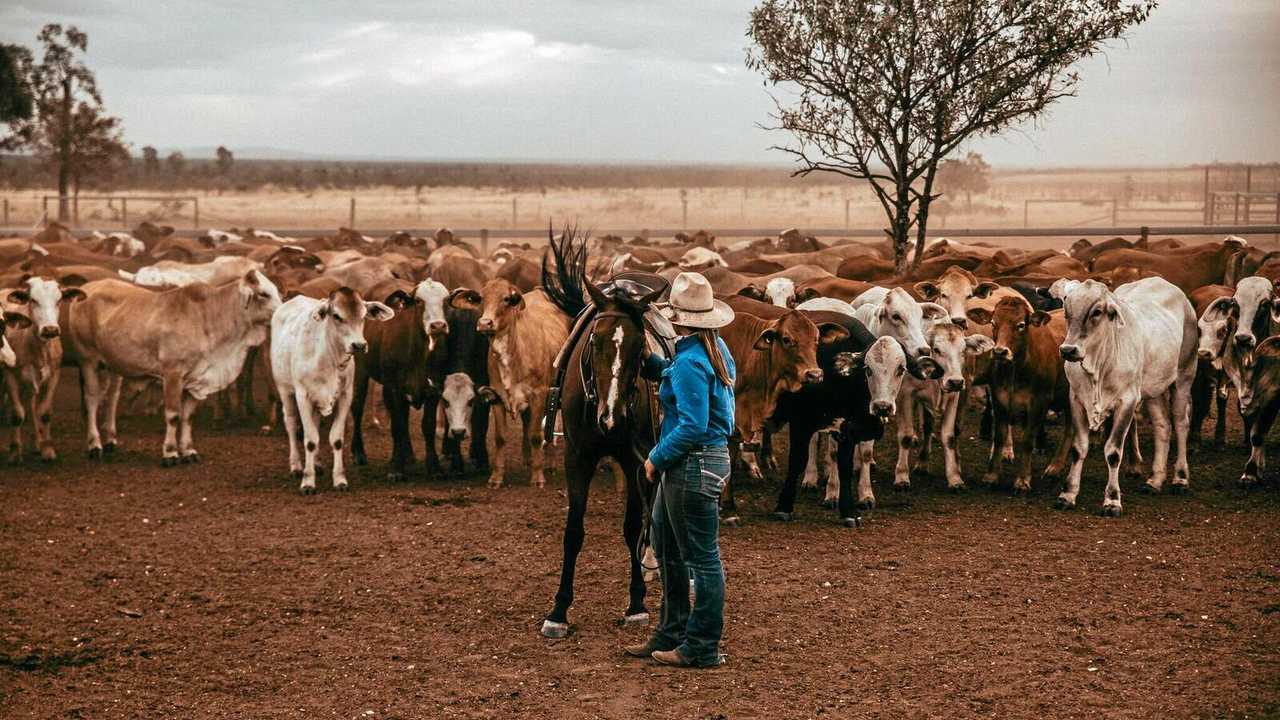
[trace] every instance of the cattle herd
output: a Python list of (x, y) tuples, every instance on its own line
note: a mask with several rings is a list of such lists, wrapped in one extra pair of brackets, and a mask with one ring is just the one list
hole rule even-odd
[[(0, 415), (10, 435), (8, 461), (24, 463), (29, 450), (55, 461), (51, 407), (62, 367), (76, 367), (81, 377), (85, 451), (94, 460), (115, 451), (120, 403), (163, 409), (162, 465), (199, 462), (192, 418), (201, 401), (213, 397), (216, 413), (263, 414), (271, 432), (283, 417), (289, 469), (304, 493), (315, 492), (325, 422), (333, 488), (348, 489), (343, 457), (348, 415), (355, 417), (350, 449), (355, 463), (366, 464), (363, 422), (371, 380), (379, 386), (392, 437), (388, 477), (403, 480), (415, 461), (409, 407), (420, 408), (427, 474), (485, 468), (493, 489), (507, 482), (509, 441), (525, 450), (532, 485), (545, 485), (544, 444), (569, 417), (555, 419), (557, 358), (573, 342), (577, 309), (602, 306), (631, 286), (617, 277), (653, 278), (660, 288), (680, 271), (701, 272), (738, 315), (722, 333), (737, 365), (736, 455), (742, 472), (758, 476), (773, 465), (773, 437), (788, 428), (789, 450), (774, 518), (791, 518), (799, 485), (826, 485), (825, 499), (848, 525), (876, 502), (872, 486), (873, 448), (893, 419), (898, 461), (887, 475), (896, 489), (906, 489), (938, 439), (948, 488), (1001, 484), (1004, 463), (1012, 463), (1012, 492), (1031, 489), (1033, 450), (1046, 444), (1050, 418), (1063, 432), (1042, 476), (1062, 481), (1057, 507), (1075, 507), (1085, 458), (1097, 432), (1107, 469), (1102, 514), (1121, 514), (1121, 465), (1145, 477), (1144, 490), (1184, 492), (1191, 482), (1187, 452), (1216, 403), (1216, 443), (1224, 443), (1227, 396), (1236, 394), (1249, 450), (1240, 483), (1259, 484), (1265, 464), (1264, 439), (1280, 408), (1280, 335), (1272, 336), (1280, 253), (1264, 253), (1237, 237), (1187, 247), (1175, 240), (1078, 242), (1065, 251), (1037, 251), (937, 240), (928, 244), (910, 278), (895, 278), (888, 243), (824, 242), (789, 229), (776, 238), (726, 243), (703, 231), (661, 242), (641, 238), (556, 236), (551, 248), (503, 243), (487, 254), (444, 228), (427, 238), (401, 232), (379, 240), (343, 227), (334, 236), (300, 239), (252, 230), (211, 231), (192, 239), (146, 222), (131, 232), (79, 237), (55, 222), (34, 236), (0, 239), (0, 377)], [(638, 385), (620, 328), (593, 346), (617, 344), (588, 396), (602, 438), (624, 425)], [(971, 398), (983, 410), (980, 435), (991, 448), (986, 468), (961, 468), (959, 423)], [(1155, 447), (1147, 465), (1137, 443), (1137, 425), (1149, 426)], [(660, 292), (623, 302), (642, 316)], [(723, 503), (732, 515), (732, 484)], [(264, 383), (270, 397), (254, 397)]]

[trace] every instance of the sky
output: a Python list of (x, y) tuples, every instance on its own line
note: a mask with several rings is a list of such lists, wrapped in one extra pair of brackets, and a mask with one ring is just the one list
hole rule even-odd
[[(744, 68), (750, 0), (425, 0), (308, 0), (299, 3), (262, 0), (4, 0), (0, 5), (0, 41), (31, 45), (44, 22), (74, 24), (89, 35), (88, 63), (95, 71), (109, 111), (122, 117), (128, 142), (165, 149), (225, 146), (251, 156), (254, 148), (274, 148), (316, 155), (432, 159), (685, 163), (788, 163), (787, 157), (769, 147), (788, 142), (784, 133), (761, 130), (774, 106), (760, 76)], [(997, 166), (1153, 165), (1280, 160), (1280, 3), (1275, 0), (1165, 0), (1148, 22), (1079, 67), (1083, 80), (1078, 97), (1063, 100), (1039, 123), (968, 145)]]

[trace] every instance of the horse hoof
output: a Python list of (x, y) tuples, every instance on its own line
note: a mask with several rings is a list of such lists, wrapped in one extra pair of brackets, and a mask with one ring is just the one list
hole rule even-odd
[(648, 612), (642, 612), (640, 613), (626, 615), (623, 620), (623, 625), (628, 627), (633, 626), (650, 624), (650, 616)]
[(1073, 510), (1075, 507), (1075, 503), (1059, 496), (1055, 501), (1054, 508), (1060, 510)]
[(558, 639), (566, 637), (569, 632), (569, 625), (566, 623), (555, 622), (550, 620), (544, 620), (540, 631), (542, 636), (551, 639)]
[(848, 528), (859, 528), (862, 524), (862, 519), (859, 517), (847, 517), (842, 519), (843, 525)]
[(1182, 484), (1173, 484), (1170, 488), (1170, 493), (1173, 495), (1186, 495), (1189, 491), (1188, 485)]
[(115, 453), (117, 449), (117, 442), (108, 442), (102, 447), (102, 451), (104, 455), (111, 455)]
[(792, 520), (793, 514), (789, 512), (776, 511), (770, 514), (770, 519), (782, 522), (789, 522)]
[(1121, 517), (1121, 507), (1116, 505), (1105, 505), (1101, 508), (1100, 515), (1103, 517)]
[(739, 527), (741, 523), (740, 517), (735, 515), (726, 517), (721, 520), (721, 524), (727, 527)]
[(299, 492), (303, 495), (314, 495), (316, 492), (316, 488), (313, 486), (301, 486)]
[(87, 455), (89, 460), (100, 460), (103, 456), (103, 448), (99, 448), (95, 447), (89, 449)]

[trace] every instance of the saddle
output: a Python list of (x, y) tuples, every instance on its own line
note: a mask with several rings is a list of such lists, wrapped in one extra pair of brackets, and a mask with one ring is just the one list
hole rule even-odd
[[(571, 355), (584, 334), (589, 330), (597, 316), (598, 309), (592, 304), (588, 304), (575, 319), (570, 334), (553, 363), (554, 379), (549, 389), (544, 426), (544, 439), (549, 442), (553, 437), (556, 416), (560, 408), (561, 394)], [(669, 291), (669, 284), (662, 276), (642, 271), (628, 271), (616, 274), (600, 290), (608, 297), (621, 296), (638, 299), (661, 289), (663, 298)], [(646, 341), (651, 352), (657, 352), (668, 359), (674, 357), (676, 333), (670, 321), (652, 307), (647, 309), (642, 318), (645, 330)], [(589, 367), (582, 375), (589, 403), (593, 400), (589, 381)]]

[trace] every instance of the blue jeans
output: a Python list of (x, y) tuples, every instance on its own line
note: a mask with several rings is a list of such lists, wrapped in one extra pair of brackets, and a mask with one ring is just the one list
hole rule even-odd
[[(660, 621), (653, 638), (653, 645), (666, 649), (674, 648), (695, 665), (715, 665), (720, 663), (719, 644), (722, 635), (725, 581), (718, 545), (718, 501), (730, 473), (730, 459), (727, 447), (703, 447), (690, 453), (664, 474), (659, 498), (653, 510), (651, 533), (654, 552), (661, 565), (663, 592)], [(693, 577), (695, 600), (691, 609), (688, 582)]]

